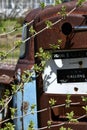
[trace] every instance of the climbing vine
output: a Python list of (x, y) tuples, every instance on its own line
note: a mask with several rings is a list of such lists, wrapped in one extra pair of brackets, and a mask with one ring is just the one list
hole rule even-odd
[[(43, 48), (39, 48), (39, 50), (35, 55), (35, 57), (40, 59), (40, 62), (38, 66), (38, 64), (34, 64), (34, 66), (32, 70), (28, 70), (24, 71), (22, 75), (21, 74), (20, 84), (17, 80), (16, 84), (14, 81), (11, 85), (11, 91), (8, 89), (5, 90), (4, 95), (0, 101), (0, 105), (1, 107), (0, 112), (2, 112), (8, 105), (12, 99), (13, 95), (17, 93), (19, 91), (23, 91), (24, 83), (31, 82), (33, 79), (33, 75), (35, 71), (38, 75), (37, 76), (41, 73), (42, 73), (45, 67), (47, 62), (51, 57), (51, 52), (47, 51), (44, 51)], [(47, 29), (51, 29), (53, 25), (54, 25), (59, 22), (61, 21), (59, 20), (65, 19), (67, 15), (68, 15), (71, 13), (67, 14), (66, 11), (66, 7), (64, 6), (62, 6), (62, 8), (60, 12), (58, 12), (62, 17), (62, 18), (54, 23), (48, 20), (45, 22), (46, 26), (46, 27), (38, 32), (35, 31), (32, 25), (29, 30), (31, 35), (32, 36), (23, 41), (22, 40), (18, 41), (15, 42), (15, 47), (12, 48), (8, 53), (0, 52), (0, 60), (4, 60), (2, 59), (7, 58), (9, 53), (14, 50), (22, 44), (23, 44), (28, 40), (37, 35), (43, 31)], [(19, 118), (23, 118), (23, 117), (31, 114), (35, 114), (35, 110), (36, 104), (32, 104), (30, 107), (30, 113), (26, 114), (26, 112), (23, 116), (19, 117), (15, 117), (15, 114), (17, 110), (17, 108), (13, 108), (11, 107), (9, 108), (11, 115), (12, 116), (8, 119), (1, 121), (0, 124), (3, 124), (4, 122), (4, 127), (2, 128), (0, 128), (0, 130), (14, 130), (15, 128), (14, 124), (8, 121), (13, 120)], [(45, 108), (42, 110), (38, 110), (37, 113), (45, 111), (49, 109), (51, 109), (57, 107), (63, 106), (67, 107), (71, 107), (69, 106), (72, 105), (81, 104), (79, 103), (73, 103), (71, 99), (71, 95), (67, 95), (66, 97), (65, 104), (63, 104), (57, 105), (56, 102), (57, 102), (54, 98), (50, 98), (49, 103), (49, 108)], [(69, 112), (71, 113), (66, 113), (66, 117), (68, 120), (68, 122), (78, 122), (79, 117), (78, 119), (75, 119), (74, 116), (74, 111)], [(58, 49), (59, 49), (62, 42), (62, 41), (60, 38), (57, 45), (53, 44), (50, 44), (50, 46), (53, 50)], [(50, 129), (51, 127), (55, 127), (55, 125), (52, 125), (52, 121), (50, 119), (47, 123), (47, 127), (46, 125), (43, 129), (49, 128)], [(34, 128), (34, 124), (32, 120), (29, 123), (28, 130), (34, 130), (38, 128)], [(60, 129), (61, 130), (73, 130), (70, 128), (66, 128), (61, 125), (64, 125), (65, 123), (66, 122), (58, 124), (57, 125), (57, 126), (61, 126)], [(78, 3), (77, 1), (75, 9), (83, 4), (84, 0), (78, 0)], [(85, 106), (84, 106), (81, 108), (85, 110), (85, 117), (87, 114), (87, 105)], [(87, 102), (87, 97), (82, 97), (82, 101)], [(45, 7), (44, 3), (40, 3), (40, 4), (43, 10)], [(19, 28), (15, 27), (14, 31), (19, 30), (17, 29)], [(30, 23), (26, 25), (27, 27)], [(43, 128), (39, 128), (39, 130), (41, 129)], [(57, 0), (56, 2), (58, 2)], [(82, 116), (81, 118), (83, 118)], [(72, 14), (72, 11), (71, 12)]]

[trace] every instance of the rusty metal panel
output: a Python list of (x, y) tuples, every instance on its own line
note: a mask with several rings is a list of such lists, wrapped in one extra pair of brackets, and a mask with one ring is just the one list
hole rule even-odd
[(8, 75), (3, 74), (3, 75), (0, 76), (0, 83), (5, 84), (10, 84), (13, 80), (13, 78), (8, 76)]
[[(87, 49), (87, 30), (85, 31), (73, 32), (73, 29), (77, 26), (83, 26), (87, 27), (87, 19), (82, 15), (87, 15), (87, 10), (86, 12), (87, 6), (87, 5), (85, 2), (85, 6), (81, 6), (83, 7), (77, 9), (72, 13), (60, 22), (51, 27), (53, 28), (51, 29), (47, 29), (43, 31), (34, 38), (35, 48), (35, 52), (37, 52), (41, 46), (44, 49), (50, 49), (49, 43), (50, 44), (57, 44), (58, 39), (62, 39), (62, 43), (60, 49), (65, 50), (70, 50), (70, 51), (75, 49)], [(46, 27), (45, 21), (48, 20), (52, 21), (50, 22), (55, 22), (61, 18), (61, 16), (57, 13), (61, 10), (62, 4), (55, 7), (49, 7), (44, 9), (38, 13), (34, 19), (34, 21), (33, 26), (36, 31), (37, 32)], [(40, 76), (38, 79), (37, 77), (38, 95), (38, 109), (42, 109), (50, 107), (49, 106), (49, 99), (52, 98), (56, 99), (57, 100), (57, 104), (61, 104), (64, 103), (66, 94), (63, 95), (62, 93), (60, 94), (51, 94), (43, 92), (43, 81)], [(38, 119), (39, 127), (43, 127), (47, 126), (47, 121), (50, 120), (52, 121), (52, 125), (58, 124), (65, 121), (64, 120), (63, 118), (62, 122), (59, 118), (59, 114), (62, 116), (64, 116), (66, 110), (62, 106), (62, 108), (56, 110), (56, 109), (52, 111), (48, 110), (43, 112), (39, 114), (38, 115), (39, 118)], [(84, 114), (83, 110), (81, 109), (82, 105), (81, 98), (82, 95), (77, 94), (72, 94), (72, 99), (75, 103), (76, 101), (81, 102), (81, 105), (74, 106), (73, 109), (75, 110), (76, 116), (80, 116)], [(74, 130), (82, 130), (83, 126), (85, 130), (87, 129), (87, 117), (85, 120), (81, 121), (77, 124), (73, 123), (65, 123), (64, 126), (72, 128)], [(68, 22), (71, 25), (72, 29), (71, 33), (69, 35), (65, 35), (62, 30), (63, 25)], [(72, 1), (72, 2), (65, 3), (62, 5), (65, 5), (67, 10), (67, 13), (75, 7), (76, 3), (76, 1)], [(57, 74), (55, 68), (55, 66), (54, 65), (52, 69), (50, 72), (51, 75), (54, 70), (56, 75)], [(50, 129), (53, 130), (57, 130), (60, 128), (58, 127), (54, 127)], [(29, 15), (28, 14), (27, 21), (28, 23), (29, 17)], [(54, 84), (54, 88), (58, 87), (58, 86)], [(51, 63), (50, 68), (52, 67), (53, 61), (52, 64)], [(50, 79), (50, 75), (49, 74), (48, 79)], [(57, 65), (56, 68), (57, 69), (58, 69)], [(46, 74), (48, 74), (47, 72), (46, 70)], [(67, 26), (66, 30), (68, 28)], [(49, 68), (49, 66), (46, 67)], [(72, 109), (71, 107), (70, 110)], [(37, 61), (36, 62), (37, 64)], [(67, 67), (68, 69), (68, 66)], [(55, 90), (56, 92), (56, 89)], [(65, 120), (66, 122), (66, 119)]]
[[(87, 48), (87, 44), (86, 43), (87, 39), (86, 34), (87, 32), (85, 31), (81, 32), (83, 31), (79, 32), (71, 32), (71, 34), (67, 36), (63, 34), (62, 29), (63, 24), (67, 22), (71, 24), (72, 28), (74, 28), (76, 26), (80, 26), (82, 24), (82, 26), (87, 26), (85, 22), (86, 22), (85, 16), (84, 18), (81, 13), (80, 15), (79, 13), (78, 17), (75, 13), (75, 15), (72, 14), (68, 16), (68, 18), (67, 16), (65, 20), (58, 23), (54, 26), (53, 25), (52, 29), (47, 29), (39, 34), (39, 35), (36, 36), (35, 41), (36, 47), (36, 51), (38, 51), (38, 48), (43, 47), (44, 49), (48, 49), (50, 48), (49, 44), (57, 44), (59, 38), (60, 39), (62, 40), (61, 49), (70, 49), (75, 48), (73, 49), (78, 48)], [(35, 28), (37, 31), (37, 32), (43, 28), (45, 27), (45, 25), (44, 21), (45, 20), (41, 21), (35, 24)], [(59, 19), (61, 18), (58, 16), (54, 18), (54, 22)], [(44, 19), (47, 20), (49, 19)], [(83, 22), (83, 24), (81, 23)]]

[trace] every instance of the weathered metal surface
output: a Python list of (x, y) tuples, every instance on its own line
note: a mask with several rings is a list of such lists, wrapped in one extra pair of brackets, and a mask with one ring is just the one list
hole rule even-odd
[(13, 82), (14, 79), (10, 77), (7, 75), (1, 75), (0, 78), (0, 83), (5, 84), (11, 84), (9, 83)]
[[(71, 105), (71, 107), (69, 108), (65, 108), (64, 106), (56, 107), (57, 110), (54, 110), (54, 112), (50, 109), (48, 109), (49, 110), (42, 112), (44, 113), (39, 114), (39, 119), (41, 119), (39, 123), (39, 126), (42, 127), (47, 126), (47, 121), (51, 120), (52, 121), (52, 125), (57, 125), (63, 123), (65, 124), (63, 125), (50, 128), (53, 130), (56, 129), (54, 130), (59, 130), (60, 127), (63, 126), (66, 128), (69, 127), (73, 129), (74, 130), (82, 130), (82, 127), (84, 127), (84, 130), (86, 130), (87, 128), (87, 117), (82, 120), (78, 120), (80, 121), (77, 123), (70, 123), (66, 122), (68, 121), (66, 118), (66, 114), (67, 112), (71, 112), (72, 110), (74, 111), (76, 116), (75, 118), (82, 116), (86, 113), (85, 112), (82, 108), (82, 105), (86, 105), (81, 101), (81, 96), (83, 95), (72, 95), (71, 98), (72, 102), (81, 102), (81, 104), (75, 105)], [(51, 98), (56, 100), (56, 104), (54, 105), (58, 105), (65, 104), (66, 96), (67, 95), (59, 94), (61, 95), (57, 94), (47, 94), (43, 93), (41, 96), (39, 102), (40, 100), (40, 108), (42, 109), (46, 107), (47, 108), (48, 108), (49, 104), (50, 97)], [(49, 128), (45, 129), (47, 130)]]
[[(27, 114), (29, 114), (30, 115), (25, 116), (23, 119), (24, 126), (24, 130), (27, 130), (28, 128), (28, 126), (31, 120), (34, 122), (34, 127), (37, 128), (38, 128), (37, 111), (36, 113), (37, 109), (37, 92), (36, 94), (37, 90), (36, 86), (37, 88), (36, 84), (36, 80), (33, 80), (33, 81), (27, 84), (25, 84), (24, 93), (24, 97), (23, 97), (25, 102), (26, 101), (27, 101), (29, 105), (28, 107), (29, 107), (26, 113)], [(30, 113), (30, 107), (34, 104), (35, 105), (34, 112), (34, 114), (30, 114), (28, 113)]]
[(21, 109), (22, 101), (22, 92), (20, 91), (18, 92), (16, 92), (18, 93), (14, 95), (13, 100), (13, 107), (18, 109), (17, 110), (17, 111), (15, 115), (17, 118), (19, 115), (19, 118), (15, 119), (14, 122), (15, 126), (15, 130), (20, 130), (21, 129), (22, 130), (22, 126), (23, 128), (22, 123), (22, 117), (21, 119), (22, 113)]
[[(58, 39), (62, 39), (61, 49), (62, 47), (62, 49), (79, 48), (87, 48), (86, 39), (86, 32), (81, 32), (77, 33), (71, 32), (70, 37), (69, 35), (67, 40), (67, 36), (64, 35), (62, 31), (62, 26), (65, 22), (69, 22), (72, 26), (72, 27), (76, 26), (80, 25), (79, 26), (83, 25), (87, 26), (86, 21), (87, 21), (83, 15), (87, 15), (86, 7), (87, 5), (85, 2), (85, 5), (80, 8), (79, 8), (74, 11), (68, 16), (63, 20), (62, 20), (53, 26), (52, 29), (47, 29), (39, 34), (39, 35), (36, 36), (35, 41), (36, 47), (36, 51), (37, 51), (39, 47), (43, 47), (45, 49), (51, 48), (49, 46), (49, 44), (54, 43), (56, 44)], [(61, 18), (61, 16), (57, 13), (61, 10), (61, 6), (63, 5), (58, 5), (60, 6), (52, 7), (51, 7), (42, 11), (35, 19), (34, 26), (37, 32), (44, 28), (45, 27), (46, 27), (45, 21), (48, 20), (53, 21), (51, 22), (55, 22)], [(67, 13), (75, 7), (76, 1), (75, 2), (71, 2), (64, 4), (66, 7)], [(79, 38), (79, 37), (81, 37), (80, 41)], [(67, 43), (68, 41), (69, 39), (69, 43)], [(72, 37), (74, 38), (71, 38)]]
[[(87, 36), (87, 30), (85, 31), (74, 32), (73, 29), (74, 28), (79, 25), (79, 26), (83, 26), (87, 27), (87, 19), (82, 15), (87, 15), (87, 10), (86, 12), (87, 7), (87, 3), (85, 3), (82, 7), (77, 9), (74, 11), (64, 19), (54, 25), (51, 29), (47, 29), (43, 31), (34, 38), (34, 48), (36, 53), (39, 49), (41, 47), (44, 49), (50, 49), (49, 43), (50, 44), (57, 44), (58, 40), (58, 39), (62, 39), (61, 49), (65, 50), (80, 49), (87, 49), (87, 39), (86, 34)], [(76, 117), (77, 117), (81, 116), (85, 114), (83, 110), (82, 109), (82, 105), (84, 105), (81, 100), (82, 93), (81, 95), (73, 94), (72, 97), (72, 102), (79, 102), (81, 103), (79, 106), (79, 104), (75, 106), (71, 109), (65, 110), (65, 107), (61, 107), (56, 110), (54, 110), (54, 114), (51, 110), (47, 109), (49, 110), (43, 112), (38, 115), (38, 121), (39, 127), (42, 127), (47, 126), (47, 121), (50, 120), (51, 120), (53, 125), (57, 125), (59, 123), (66, 121), (66, 120), (64, 117), (61, 121), (61, 116), (65, 116), (66, 111), (71, 111), (72, 109), (75, 111)], [(61, 3), (59, 6), (53, 7), (51, 6), (42, 10), (40, 10), (34, 18), (33, 26), (36, 31), (38, 32), (42, 29), (46, 27), (45, 21), (48, 20), (52, 21), (50, 22), (55, 22), (62, 18), (61, 17), (58, 13), (61, 9), (62, 5)], [(63, 104), (65, 101), (66, 94), (53, 94), (45, 93), (43, 90), (43, 82), (40, 75), (39, 79), (38, 77), (37, 80), (37, 90), (38, 104), (38, 109), (42, 109), (50, 107), (49, 106), (49, 102), (50, 98), (54, 98), (57, 102), (57, 106), (59, 104)], [(65, 123), (63, 126), (72, 128), (74, 130), (78, 130), (76, 129), (82, 130), (83, 126), (85, 130), (87, 129), (87, 118), (86, 118), (82, 120), (81, 119), (79, 123)], [(67, 22), (71, 24), (72, 30), (70, 34), (66, 36), (62, 31), (62, 26)], [(65, 4), (66, 8), (67, 13), (73, 9), (76, 5), (76, 1), (71, 1), (73, 2), (68, 2), (63, 4), (64, 6)], [(53, 129), (57, 130), (60, 128), (58, 127), (53, 127), (50, 129), (55, 130)], [(28, 14), (27, 17), (27, 23), (29, 20), (29, 16), (32, 16)], [(56, 72), (55, 67), (54, 67), (51, 72)], [(34, 62), (38, 62), (37, 60)], [(48, 68), (50, 67), (48, 66), (47, 66)], [(68, 28), (67, 26), (66, 29)], [(47, 74), (48, 76), (48, 73)]]
[[(77, 33), (71, 32), (71, 33), (68, 37), (62, 33), (62, 27), (65, 22), (69, 22), (73, 28), (78, 25), (87, 26), (87, 21), (83, 15), (87, 15), (87, 3), (85, 3), (85, 5), (80, 8), (77, 9), (63, 20), (52, 27), (52, 29), (47, 29), (42, 32), (33, 38), (26, 42), (26, 48), (25, 52), (26, 52), (24, 57), (19, 59), (16, 68), (16, 72), (19, 68), (22, 71), (26, 69), (30, 69), (34, 64), (36, 62), (34, 58), (35, 51), (36, 53), (40, 47), (43, 47), (44, 49), (48, 49), (50, 48), (49, 44), (57, 44), (58, 39), (62, 39), (61, 49), (67, 50), (66, 49), (72, 50), (70, 49), (87, 49), (87, 32), (81, 32)], [(44, 93), (43, 88), (43, 82), (41, 76), (36, 80), (33, 80), (33, 82), (28, 83), (24, 85), (24, 89), (22, 94), (22, 92), (18, 92), (14, 97), (13, 101), (14, 105), (14, 107), (17, 107), (17, 111), (16, 116), (23, 116), (24, 113), (28, 114), (30, 111), (30, 105), (35, 104), (37, 105), (39, 111), (39, 109), (47, 108), (49, 105), (49, 99), (53, 97), (55, 99), (56, 99), (58, 104), (64, 103), (66, 95), (58, 94), (48, 94)], [(51, 6), (47, 7), (44, 9), (36, 9), (30, 12), (26, 17), (24, 22), (25, 22), (29, 23), (32, 19), (33, 21), (27, 29), (27, 37), (29, 37), (30, 36), (29, 31), (29, 27), (32, 25), (37, 32), (46, 27), (45, 21), (48, 20), (52, 20), (50, 21), (55, 22), (61, 18), (61, 16), (57, 13), (61, 10), (62, 4), (59, 5), (55, 7)], [(21, 130), (19, 129), (27, 130), (30, 120), (33, 120), (35, 124), (35, 127), (38, 127), (38, 123), (40, 128), (41, 127), (47, 126), (47, 121), (51, 119), (52, 120), (52, 124), (55, 124), (60, 123), (60, 118), (59, 120), (53, 117), (53, 114), (49, 111), (51, 110), (47, 110), (42, 113), (39, 114), (37, 120), (37, 114), (33, 115), (25, 116), (22, 118), (18, 118), (14, 121), (16, 126), (16, 130)], [(74, 130), (78, 130), (76, 129), (82, 130), (83, 126), (84, 128), (84, 130), (87, 130), (87, 118), (86, 120), (77, 124), (65, 124), (65, 127), (69, 127), (69, 126)], [(75, 6), (76, 5), (76, 1), (71, 1), (73, 2), (65, 3), (64, 2), (65, 7), (66, 5), (67, 13), (72, 10)], [(72, 98), (73, 102), (81, 102), (81, 96), (83, 95), (72, 95)], [(74, 110), (78, 111), (78, 115), (80, 116), (80, 114), (84, 114), (84, 112), (80, 109), (81, 105), (85, 105), (83, 104), (75, 106), (78, 108), (74, 108)], [(15, 70), (10, 70), (9, 72), (5, 70), (3, 72), (7, 74), (7, 73), (11, 75), (9, 76), (13, 76), (15, 74)], [(63, 116), (65, 110), (66, 109), (62, 108), (59, 110), (61, 115)], [(54, 114), (59, 114), (55, 111), (57, 110), (54, 110)], [(55, 127), (55, 130), (57, 130), (60, 128)], [(3, 69), (3, 67), (0, 71), (0, 73)], [(53, 130), (54, 130), (54, 128), (50, 128)], [(38, 105), (37, 103), (38, 101)]]

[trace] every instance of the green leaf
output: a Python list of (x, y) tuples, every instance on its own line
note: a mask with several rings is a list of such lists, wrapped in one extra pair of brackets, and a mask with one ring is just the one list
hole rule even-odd
[(6, 58), (6, 52), (0, 52), (0, 60), (2, 60)]
[(49, 130), (51, 127), (52, 121), (48, 120), (50, 121), (47, 121), (47, 126)]
[(56, 100), (54, 98), (50, 98), (49, 103), (51, 107), (55, 105), (56, 104)]
[(72, 100), (70, 100), (71, 96), (70, 94), (67, 94), (67, 97), (65, 101), (66, 105), (66, 107), (70, 107), (70, 102), (71, 104)]
[(17, 85), (15, 84), (11, 84), (12, 88), (11, 86), (12, 90), (11, 89), (13, 95), (14, 94), (15, 94), (17, 90)]
[(81, 6), (85, 1), (86, 3), (86, 0), (78, 0), (76, 4), (77, 7)]
[(52, 25), (52, 22), (48, 20), (46, 21), (45, 22), (45, 23), (48, 29), (51, 29)]
[(3, 107), (5, 103), (4, 99), (2, 98), (0, 101), (0, 106), (2, 106)]
[(23, 42), (21, 41), (23, 40), (18, 40), (14, 42), (15, 48), (19, 47)]
[(32, 104), (30, 108), (32, 109), (30, 110), (32, 114), (34, 114), (34, 110), (36, 106), (35, 104)]
[(11, 108), (10, 106), (11, 117), (13, 120), (16, 110), (17, 112), (17, 108)]
[(6, 89), (4, 93), (4, 95), (6, 98), (10, 96), (10, 90), (8, 89)]
[(29, 30), (31, 35), (34, 35), (36, 32), (33, 27), (32, 25)]
[(62, 0), (55, 0), (55, 5), (61, 4), (62, 2)]
[(58, 44), (49, 44), (51, 49), (55, 50), (60, 49), (60, 45), (62, 44), (62, 40), (60, 38), (57, 43)]
[(63, 18), (64, 20), (66, 17), (66, 13), (67, 15), (66, 11), (66, 7), (63, 5), (60, 12), (57, 13), (60, 14)]
[(87, 115), (87, 105), (82, 107), (86, 112)]
[(87, 103), (87, 97), (82, 96), (82, 101)]
[(40, 2), (40, 6), (43, 10), (45, 7), (45, 2)]
[(66, 127), (65, 129), (62, 125), (62, 128), (61, 126), (59, 130), (66, 130)]
[(28, 125), (28, 130), (34, 130), (34, 123), (31, 119), (29, 126)]
[(74, 112), (72, 110), (70, 113), (66, 113), (66, 118), (68, 118), (69, 122), (78, 122), (77, 119), (74, 118)]
[(14, 126), (15, 127), (16, 126), (9, 122), (7, 123), (5, 123), (5, 125), (4, 129), (7, 130), (15, 130)]

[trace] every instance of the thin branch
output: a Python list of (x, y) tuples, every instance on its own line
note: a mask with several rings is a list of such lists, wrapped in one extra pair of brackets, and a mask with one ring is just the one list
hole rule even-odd
[(4, 106), (0, 111), (0, 113), (5, 109), (12, 99), (12, 96), (10, 96), (8, 101), (6, 102)]
[(87, 114), (86, 114), (84, 115), (83, 115), (77, 118), (77, 120), (79, 120), (87, 116)]
[[(6, 34), (6, 36), (14, 32), (22, 29), (24, 27), (18, 27), (20, 28), (16, 28), (12, 30), (5, 33), (0, 34), (0, 36), (5, 36)], [(23, 26), (25, 27), (31, 24), (31, 22), (32, 24), (34, 20), (33, 20), (28, 23)]]

